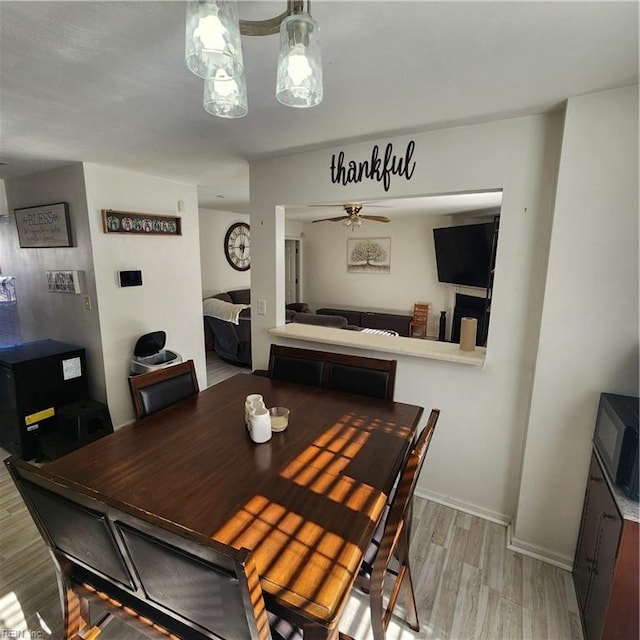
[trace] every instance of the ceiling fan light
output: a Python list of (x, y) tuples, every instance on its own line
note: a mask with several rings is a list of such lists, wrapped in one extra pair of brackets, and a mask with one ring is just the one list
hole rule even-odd
[(293, 13), (282, 21), (280, 32), (280, 47), (277, 74), (276, 99), (280, 102), (288, 106), (304, 108), (315, 106), (322, 101), (323, 96), (321, 55), (318, 36), (318, 26), (315, 20), (307, 13)]
[(204, 85), (203, 108), (209, 113), (216, 116), (226, 118), (240, 118), (245, 116), (248, 111), (246, 80), (243, 72), (238, 78), (227, 78), (221, 69), (215, 78), (209, 78), (204, 80)]
[(243, 60), (237, 2), (233, 0), (189, 0), (187, 7), (185, 42), (185, 64), (196, 75), (202, 78), (214, 77), (221, 69), (230, 78), (239, 77), (243, 72)]

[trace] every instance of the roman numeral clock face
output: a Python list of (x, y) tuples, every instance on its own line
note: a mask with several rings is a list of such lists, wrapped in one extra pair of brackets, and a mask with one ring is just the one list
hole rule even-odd
[(226, 233), (224, 243), (225, 256), (230, 265), (236, 270), (241, 271), (247, 271), (250, 267), (250, 228), (248, 224), (244, 223), (235, 223), (229, 227)]

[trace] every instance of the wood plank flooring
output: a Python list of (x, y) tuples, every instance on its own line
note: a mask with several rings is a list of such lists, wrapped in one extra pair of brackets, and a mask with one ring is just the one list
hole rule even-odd
[[(414, 633), (403, 621), (403, 603), (399, 602), (387, 633), (387, 640), (577, 640), (583, 639), (571, 574), (548, 564), (506, 550), (506, 528), (424, 499), (415, 498), (414, 522), (411, 553), (414, 582), (421, 629)], [(44, 544), (3, 464), (0, 471), (0, 637), (48, 638), (57, 640), (61, 638), (61, 616), (53, 563)], [(354, 592), (341, 619), (340, 629), (357, 640), (372, 640), (367, 597)], [(208, 357), (209, 386), (239, 371), (251, 372), (217, 360)], [(100, 634), (100, 640), (139, 640), (142, 636), (115, 620)], [(0, 448), (0, 456), (3, 460), (8, 454)], [(3, 631), (17, 633), (4, 636)]]
[(235, 365), (228, 363), (221, 359), (212, 351), (206, 351), (207, 382), (207, 386), (212, 386), (238, 373), (251, 374), (251, 369), (244, 367)]

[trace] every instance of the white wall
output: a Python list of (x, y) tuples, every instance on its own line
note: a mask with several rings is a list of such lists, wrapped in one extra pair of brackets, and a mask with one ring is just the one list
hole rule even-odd
[(199, 223), (200, 235), (200, 254), (202, 278), (203, 296), (210, 295), (223, 291), (246, 287), (250, 287), (250, 270), (243, 272), (233, 269), (229, 264), (224, 255), (224, 241), (225, 235), (230, 225), (237, 222), (244, 222), (249, 223), (249, 215), (209, 209), (200, 209)]
[(539, 347), (528, 427), (514, 543), (537, 550), (555, 550), (560, 556), (573, 556), (591, 450), (591, 443), (600, 392), (638, 395), (638, 291), (638, 87), (627, 89), (574, 98), (568, 101), (555, 208)]
[[(289, 203), (358, 201), (392, 197), (403, 197), (491, 189), (504, 189), (493, 308), (485, 367), (480, 370), (460, 365), (403, 356), (398, 358), (396, 399), (442, 410), (441, 420), (431, 448), (430, 460), (420, 480), (420, 491), (502, 521), (508, 521), (516, 511), (520, 464), (537, 343), (537, 325), (541, 311), (554, 182), (557, 166), (562, 118), (558, 115), (515, 119), (381, 140), (255, 162), (251, 167), (252, 226), (254, 247), (252, 293), (268, 300), (269, 315), (253, 320), (253, 357), (256, 368), (265, 368), (270, 343), (268, 328), (284, 321), (279, 315), (280, 297), (278, 215), (274, 214), (275, 206)], [(409, 140), (415, 140), (415, 169), (411, 180), (395, 176), (387, 194), (380, 183), (369, 181), (345, 186), (332, 183), (329, 170), (332, 154), (343, 150), (347, 159), (367, 159), (375, 142), (384, 148), (390, 140), (397, 152), (403, 153)], [(401, 248), (395, 242), (392, 251), (394, 257)], [(345, 242), (350, 232), (343, 228)]]
[[(331, 307), (380, 311), (411, 315), (414, 302), (430, 302), (429, 335), (438, 336), (439, 311), (448, 309), (450, 293), (456, 287), (438, 283), (432, 232), (433, 227), (450, 225), (449, 216), (429, 216), (394, 219), (390, 212), (391, 222), (383, 224), (365, 221), (363, 227), (354, 231), (346, 231), (344, 225), (330, 222), (319, 224), (308, 223), (304, 225), (304, 279), (305, 300), (315, 310), (322, 307)], [(366, 237), (387, 237), (391, 239), (390, 263), (390, 274), (347, 273), (347, 239)], [(479, 289), (472, 294), (484, 298), (484, 289)]]
[[(271, 300), (268, 316), (256, 318), (252, 326), (254, 367), (264, 368), (269, 350), (269, 327), (284, 322), (279, 310), (282, 293), (280, 260), (281, 206), (288, 203), (368, 200), (386, 195), (380, 183), (332, 184), (330, 172), (331, 155), (343, 150), (348, 161), (370, 159), (372, 145), (392, 143), (401, 154), (410, 139), (415, 140), (415, 170), (411, 180), (395, 177), (386, 196), (399, 197), (503, 188), (500, 235), (487, 355), (483, 369), (399, 356), (395, 399), (443, 410), (418, 492), (506, 523), (517, 513), (515, 543), (519, 548), (571, 566), (597, 397), (600, 391), (637, 392), (637, 314), (638, 108), (635, 88), (571, 100), (563, 140), (564, 113), (515, 119), (380, 140), (255, 162), (251, 166), (252, 227), (259, 250), (254, 253), (253, 269), (261, 275), (252, 282), (253, 294)], [(551, 233), (558, 175), (557, 223)]]
[[(206, 371), (202, 313), (198, 207), (196, 187), (132, 172), (91, 164), (84, 164), (88, 216), (93, 252), (102, 343), (104, 347), (104, 364), (108, 403), (115, 427), (132, 421), (133, 415), (127, 380), (135, 342), (142, 334), (162, 329), (167, 335), (167, 347), (180, 353), (184, 359), (194, 359), (201, 388), (206, 388)], [(148, 236), (103, 233), (101, 209), (111, 209), (181, 216), (182, 236)], [(138, 269), (142, 270), (143, 286), (122, 288), (117, 285), (117, 270)], [(178, 202), (183, 202), (184, 210), (178, 214)]]
[[(64, 168), (6, 181), (7, 198), (11, 215), (0, 226), (0, 263), (3, 275), (15, 275), (21, 338), (25, 342), (48, 338), (70, 343), (86, 349), (91, 397), (99, 401), (106, 401), (106, 392), (98, 311), (96, 307), (88, 311), (83, 304), (84, 295), (48, 293), (45, 270), (84, 270), (86, 282), (86, 295), (96, 300), (93, 260), (87, 214), (86, 196), (82, 164), (75, 164)], [(68, 202), (73, 246), (66, 248), (20, 248), (12, 209), (58, 202)]]

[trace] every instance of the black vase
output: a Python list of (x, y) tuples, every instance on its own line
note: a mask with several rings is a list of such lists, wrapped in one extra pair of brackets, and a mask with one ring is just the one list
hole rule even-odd
[(446, 325), (446, 311), (444, 310), (440, 312), (439, 326), (439, 330), (438, 341), (445, 341)]

